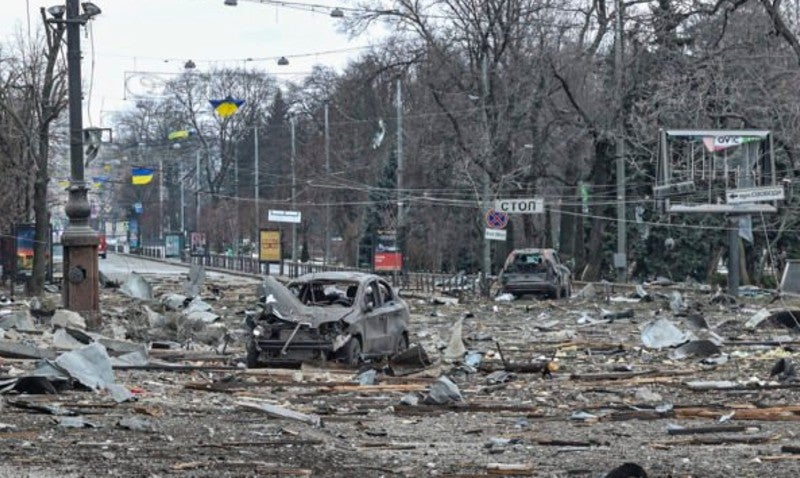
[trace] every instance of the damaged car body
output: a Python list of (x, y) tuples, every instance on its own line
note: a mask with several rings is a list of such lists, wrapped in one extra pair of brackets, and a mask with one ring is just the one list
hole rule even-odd
[(510, 293), (517, 297), (527, 294), (545, 295), (555, 299), (570, 297), (572, 291), (571, 272), (561, 261), (556, 251), (552, 249), (525, 248), (513, 250), (508, 256), (499, 277), (500, 284), (503, 292)]
[(266, 276), (261, 296), (262, 311), (247, 316), (245, 324), (250, 334), (247, 343), (247, 367), (274, 362), (300, 362), (306, 360), (336, 360), (355, 365), (364, 359), (389, 356), (408, 349), (408, 332), (409, 310), (407, 305), (384, 279), (376, 275), (356, 272), (328, 272), (303, 275), (285, 286), (272, 277)]

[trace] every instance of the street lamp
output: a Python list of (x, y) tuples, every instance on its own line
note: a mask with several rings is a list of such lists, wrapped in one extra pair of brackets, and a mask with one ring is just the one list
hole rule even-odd
[[(69, 195), (65, 210), (70, 222), (62, 235), (62, 242), (64, 246), (64, 269), (63, 298), (65, 307), (72, 311), (88, 313), (90, 326), (99, 326), (99, 274), (97, 250), (99, 242), (99, 237), (89, 224), (91, 209), (87, 195), (88, 188), (84, 176), (84, 164), (81, 77), (80, 26), (101, 12), (97, 6), (89, 2), (79, 5), (79, 0), (66, 0), (66, 8), (62, 5), (50, 7), (48, 11), (53, 17), (49, 22), (59, 24), (66, 24), (67, 36), (67, 52), (70, 146), (70, 178)], [(80, 5), (84, 13), (80, 13)]]

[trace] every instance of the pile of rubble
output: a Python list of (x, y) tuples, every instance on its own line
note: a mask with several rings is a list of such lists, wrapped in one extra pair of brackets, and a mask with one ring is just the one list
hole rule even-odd
[(186, 279), (151, 279), (134, 274), (117, 289), (103, 290), (104, 327), (90, 332), (81, 316), (56, 308), (57, 298), (49, 297), (0, 305), (0, 388), (6, 397), (0, 434), (10, 445), (0, 455), (8, 466), (52, 470), (60, 476), (100, 473), (141, 474), (190, 473), (194, 476), (280, 475), (353, 476), (757, 476), (768, 463), (778, 463), (787, 476), (798, 472), (800, 451), (793, 422), (800, 419), (795, 353), (799, 345), (800, 300), (758, 291), (734, 298), (702, 286), (589, 284), (569, 300), (553, 301), (462, 298), (404, 294), (412, 311), (410, 348), (400, 355), (350, 368), (336, 363), (310, 362), (295, 368), (244, 369), (242, 320), (257, 301), (256, 280), (237, 279), (223, 285), (208, 284), (201, 269), (193, 269)]

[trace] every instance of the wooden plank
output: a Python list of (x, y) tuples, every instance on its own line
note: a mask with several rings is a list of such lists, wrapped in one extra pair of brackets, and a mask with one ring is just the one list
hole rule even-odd
[(516, 464), (494, 463), (488, 463), (486, 467), (487, 474), (492, 475), (521, 476), (532, 476), (534, 473), (533, 465), (529, 464)]

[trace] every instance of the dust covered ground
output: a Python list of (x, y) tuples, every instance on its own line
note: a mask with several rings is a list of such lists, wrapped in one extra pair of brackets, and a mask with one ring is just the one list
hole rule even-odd
[[(436, 295), (404, 294), (412, 310), (412, 344), (422, 345), (434, 363), (427, 367), (396, 369), (393, 377), (379, 371), (375, 385), (358, 385), (355, 370), (324, 363), (305, 364), (300, 368), (243, 369), (240, 327), (244, 312), (257, 299), (254, 279), (217, 276), (207, 279), (202, 294), (222, 320), (209, 324), (194, 324), (163, 308), (160, 297), (180, 290), (180, 278), (144, 275), (154, 284), (154, 301), (128, 298), (116, 289), (101, 290), (105, 321), (102, 335), (131, 341), (181, 344), (177, 348), (151, 349), (148, 367), (115, 367), (115, 381), (133, 392), (137, 400), (117, 404), (106, 394), (74, 389), (54, 395), (5, 394), (0, 414), (1, 476), (298, 476), (345, 477), (489, 476), (600, 477), (626, 462), (639, 464), (649, 476), (739, 477), (760, 476), (800, 476), (798, 427), (800, 404), (792, 361), (800, 342), (786, 315), (762, 313), (763, 321), (746, 324), (759, 310), (800, 310), (800, 302), (753, 290), (735, 300), (698, 287), (644, 286), (650, 300), (643, 300), (629, 288), (608, 289), (594, 284), (595, 294), (558, 301), (527, 299), (505, 301)], [(703, 341), (699, 356), (681, 357), (674, 346), (646, 347), (641, 332), (650, 325), (648, 340), (676, 340), (661, 318), (683, 334), (678, 342), (706, 340), (720, 345), (718, 351)], [(46, 317), (35, 317), (36, 331), (11, 333), (5, 340), (27, 341), (52, 349), (53, 328)], [(441, 404), (425, 404), (431, 385), (442, 375), (451, 378), (463, 399)], [(443, 359), (457, 319), (463, 319), (461, 338), (473, 365)], [(2, 376), (20, 376), (33, 370), (35, 359), (2, 358)], [(298, 419), (276, 418), (258, 408), (265, 403), (303, 414)], [(74, 413), (79, 428), (61, 415), (32, 410), (31, 404), (58, 405), (62, 413)], [(770, 377), (770, 372), (781, 358), (785, 371)], [(383, 362), (373, 368), (388, 371)]]

